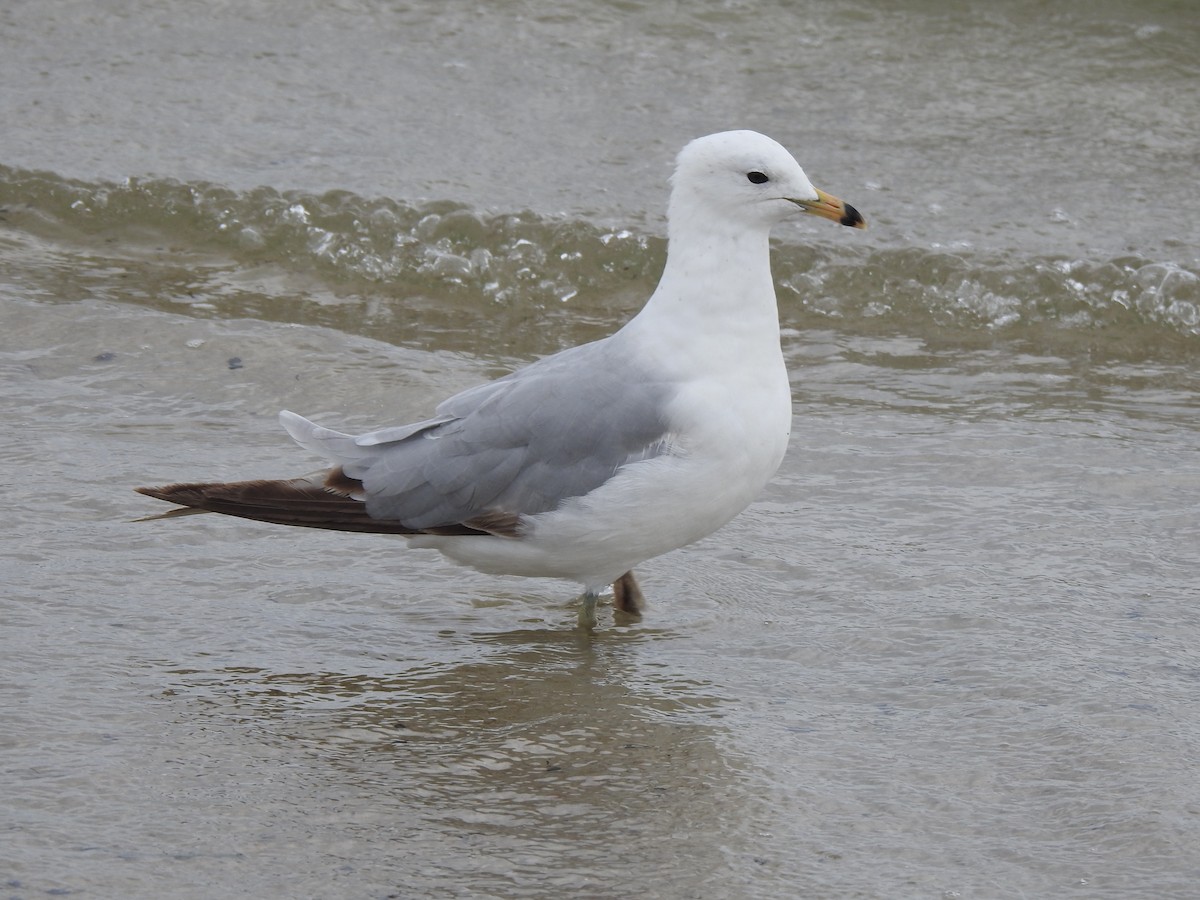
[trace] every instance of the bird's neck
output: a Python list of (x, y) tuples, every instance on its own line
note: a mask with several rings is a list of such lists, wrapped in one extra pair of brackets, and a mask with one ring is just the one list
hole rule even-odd
[(767, 229), (749, 230), (743, 225), (722, 231), (709, 228), (690, 234), (673, 227), (670, 234), (667, 262), (658, 287), (641, 312), (625, 327), (630, 337), (674, 344), (678, 359), (691, 359), (696, 366), (744, 365), (780, 357), (778, 310), (770, 269), (769, 238)]
[(668, 315), (679, 325), (690, 320), (711, 331), (719, 322), (740, 332), (742, 325), (765, 330), (775, 339), (778, 331), (778, 313), (770, 265), (769, 232), (766, 228), (749, 229), (744, 226), (689, 230), (686, 223), (671, 226), (666, 264), (658, 288), (648, 303), (645, 311)]

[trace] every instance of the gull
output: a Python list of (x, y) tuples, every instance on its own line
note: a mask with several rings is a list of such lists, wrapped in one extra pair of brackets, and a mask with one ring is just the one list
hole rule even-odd
[(855, 208), (815, 188), (787, 149), (764, 135), (742, 129), (694, 139), (678, 154), (669, 197), (667, 259), (659, 284), (641, 311), (611, 336), (543, 358), (504, 377), (460, 392), (438, 405), (431, 419), (352, 435), (332, 430), (287, 410), (280, 414), (281, 425), (300, 446), (326, 459), (333, 467), (316, 475), (280, 480), (176, 484), (135, 490), (180, 506), (273, 523), (346, 531), (405, 535), (411, 548), (428, 548), (484, 573), (567, 579), (583, 585), (579, 624), (593, 628), (597, 599), (612, 584), (614, 609), (639, 618), (646, 602), (632, 570), (641, 563), (704, 538), (725, 525), (756, 498), (784, 459), (792, 422), (790, 386), (781, 348), (777, 302), (770, 268), (769, 235), (772, 226), (803, 212), (861, 229), (866, 222)]

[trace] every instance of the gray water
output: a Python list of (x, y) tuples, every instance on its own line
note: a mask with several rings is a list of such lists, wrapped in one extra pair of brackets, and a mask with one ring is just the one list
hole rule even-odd
[[(715, 898), (1195, 897), (1200, 879), (1200, 564), (1200, 189), (1200, 14), (1191, 2), (504, 3), (108, 3), (12, 2), (0, 11), (0, 358), (5, 512), (0, 544), (0, 879), (3, 897), (608, 897)], [(791, 148), (816, 184), (861, 208), (872, 226), (864, 234), (810, 220), (779, 229), (773, 257), (797, 417), (788, 458), (763, 497), (724, 531), (639, 570), (651, 606), (643, 622), (576, 630), (572, 584), (480, 576), (386, 538), (277, 528), (215, 517), (139, 523), (162, 506), (130, 492), (135, 484), (298, 474), (316, 465), (274, 422), (281, 407), (351, 430), (421, 417), (448, 393), (619, 327), (652, 291), (662, 260), (666, 182), (676, 150), (693, 136), (734, 127), (758, 128)]]

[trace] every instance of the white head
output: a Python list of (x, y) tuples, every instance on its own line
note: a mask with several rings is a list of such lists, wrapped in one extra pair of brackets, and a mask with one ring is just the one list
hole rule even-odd
[(702, 222), (707, 227), (722, 221), (746, 228), (766, 229), (798, 212), (815, 214), (852, 227), (866, 227), (863, 218), (854, 208), (813, 187), (802, 169), (788, 151), (774, 140), (756, 132), (742, 130), (717, 133), (693, 140), (678, 154), (668, 213), (672, 231)]

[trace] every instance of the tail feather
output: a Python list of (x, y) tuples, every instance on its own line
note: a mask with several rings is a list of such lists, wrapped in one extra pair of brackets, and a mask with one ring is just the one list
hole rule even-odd
[(323, 476), (280, 480), (257, 480), (238, 482), (186, 483), (155, 487), (136, 487), (137, 492), (185, 507), (271, 523), (344, 531), (391, 534), (441, 533), (446, 534), (480, 534), (485, 532), (465, 526), (423, 530), (411, 528), (398, 521), (374, 519), (368, 515), (365, 503), (352, 495), (348, 478), (326, 480)]

